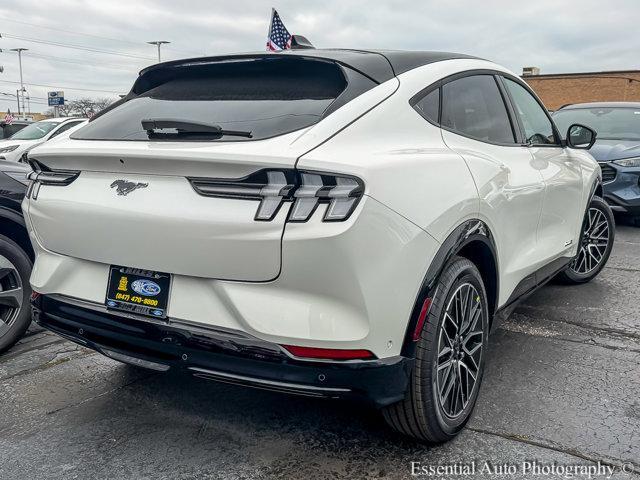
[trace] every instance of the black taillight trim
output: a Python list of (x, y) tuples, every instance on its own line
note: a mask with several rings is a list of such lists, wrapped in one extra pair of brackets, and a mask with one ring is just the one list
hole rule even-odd
[[(218, 178), (186, 177), (192, 187), (199, 195), (208, 197), (242, 199), (260, 202), (254, 217), (254, 221), (271, 221), (278, 213), (283, 203), (291, 200), (292, 193), (296, 186), (296, 174), (294, 170), (282, 169), (262, 169), (241, 178), (232, 178), (228, 179)], [(268, 199), (280, 197), (280, 201), (268, 215), (261, 215)], [(275, 183), (273, 177), (279, 175), (283, 176), (282, 183)], [(273, 187), (279, 190), (273, 191)]]
[(72, 170), (55, 170), (50, 168), (38, 161), (32, 158), (28, 158), (28, 162), (34, 171), (27, 174), (27, 179), (31, 181), (26, 193), (26, 197), (36, 201), (41, 185), (59, 186), (66, 186), (72, 183), (80, 175), (80, 171)]

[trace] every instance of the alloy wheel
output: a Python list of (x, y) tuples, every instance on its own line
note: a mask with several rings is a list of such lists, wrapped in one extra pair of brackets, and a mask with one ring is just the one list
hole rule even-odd
[(11, 261), (0, 254), (0, 337), (6, 334), (18, 316), (21, 310), (23, 302), (23, 286), (20, 276), (16, 267)]
[(590, 208), (588, 211), (580, 246), (577, 256), (571, 264), (570, 269), (576, 273), (582, 275), (588, 274), (599, 266), (605, 257), (605, 254), (609, 245), (610, 237), (609, 224), (607, 218), (603, 212), (596, 208)]
[(484, 314), (480, 295), (474, 286), (470, 283), (464, 283), (456, 289), (449, 302), (446, 309), (438, 341), (438, 351), (436, 379), (436, 386), (439, 402), (445, 415), (453, 419), (461, 415), (473, 397), (478, 384), (483, 352), (485, 314)]

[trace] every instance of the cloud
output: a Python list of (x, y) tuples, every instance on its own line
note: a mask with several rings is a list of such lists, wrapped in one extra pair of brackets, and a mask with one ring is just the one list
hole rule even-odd
[[(448, 2), (396, 0), (379, 1), (351, 0), (297, 1), (201, 0), (117, 0), (103, 1), (57, 0), (44, 7), (40, 0), (8, 0), (0, 5), (1, 63), (6, 69), (0, 78), (0, 111), (10, 107), (15, 111), (15, 101), (6, 95), (15, 94), (19, 74), (16, 54), (7, 50), (18, 47), (30, 48), (23, 60), (24, 80), (32, 100), (32, 110), (43, 110), (47, 90), (64, 89), (67, 98), (92, 97), (116, 97), (116, 93), (126, 93), (141, 68), (155, 62), (156, 48), (144, 42), (152, 40), (170, 40), (171, 44), (163, 48), (163, 59), (263, 50), (271, 7), (276, 7), (289, 31), (307, 36), (318, 47), (327, 47), (446, 50), (472, 54), (498, 62), (517, 72), (524, 66), (535, 65), (547, 73), (639, 68), (640, 37), (633, 35), (640, 12), (640, 4), (635, 0), (615, 0), (605, 3), (593, 0), (566, 3), (547, 0), (531, 2), (452, 0)], [(33, 39), (75, 45), (98, 52), (32, 42)]]

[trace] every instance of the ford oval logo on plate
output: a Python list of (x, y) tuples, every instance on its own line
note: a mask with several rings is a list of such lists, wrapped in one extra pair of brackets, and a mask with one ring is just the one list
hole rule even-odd
[(148, 296), (153, 296), (158, 295), (161, 291), (160, 286), (156, 283), (150, 280), (142, 279), (138, 279), (131, 283), (131, 288), (137, 293), (141, 295)]

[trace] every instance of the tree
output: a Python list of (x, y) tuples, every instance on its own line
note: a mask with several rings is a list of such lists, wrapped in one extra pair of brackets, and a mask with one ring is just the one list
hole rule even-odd
[[(68, 102), (64, 105), (58, 106), (58, 115), (63, 117), (72, 116), (78, 116), (85, 117), (92, 116), (110, 105), (114, 100), (106, 97), (93, 99), (87, 97), (74, 100)], [(52, 116), (54, 115), (54, 109), (49, 109), (45, 114)]]

